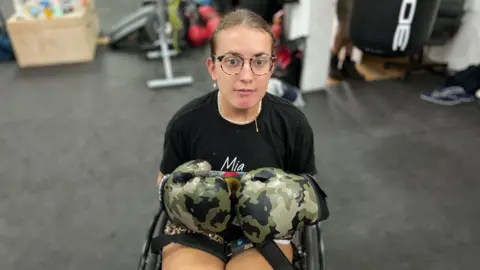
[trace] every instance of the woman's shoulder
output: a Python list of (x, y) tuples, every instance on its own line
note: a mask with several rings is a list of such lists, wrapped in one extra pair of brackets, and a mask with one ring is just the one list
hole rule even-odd
[(215, 91), (212, 91), (192, 99), (179, 108), (175, 113), (172, 118), (172, 120), (180, 120), (191, 117), (199, 117), (198, 113), (207, 108), (213, 103), (211, 102), (215, 102)]
[(269, 108), (276, 117), (280, 116), (284, 121), (293, 122), (300, 124), (304, 124), (308, 125), (308, 121), (303, 111), (294, 105), (289, 101), (281, 97), (271, 94), (267, 92), (265, 98), (269, 104)]
[(173, 115), (169, 123), (169, 127), (176, 126), (184, 126), (198, 122), (200, 118), (205, 117), (205, 113), (207, 113), (210, 106), (215, 100), (215, 90), (207, 93), (200, 96), (194, 98), (187, 102), (176, 111)]

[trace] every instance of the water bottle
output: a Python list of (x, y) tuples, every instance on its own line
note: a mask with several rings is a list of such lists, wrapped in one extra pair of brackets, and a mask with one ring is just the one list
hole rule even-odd
[(40, 0), (39, 3), (39, 4), (43, 9), (43, 11), (45, 18), (50, 19), (53, 17), (53, 13), (51, 4), (50, 0)]

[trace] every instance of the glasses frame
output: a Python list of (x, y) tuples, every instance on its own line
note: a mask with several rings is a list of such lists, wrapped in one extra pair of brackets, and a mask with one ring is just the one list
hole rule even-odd
[[(265, 56), (269, 56), (269, 57), (271, 61), (271, 65), (269, 69), (266, 73), (262, 74), (257, 74), (253, 71), (252, 64), (251, 65), (252, 61), (255, 57), (249, 58), (245, 58), (239, 55), (230, 53), (225, 54), (220, 56), (217, 56), (213, 54), (211, 56), (212, 59), (220, 61), (220, 65), (223, 72), (228, 75), (233, 76), (238, 74), (243, 70), (245, 62), (245, 60), (249, 60), (249, 65), (251, 70), (254, 75), (259, 76), (264, 76), (268, 74), (273, 68), (275, 64), (275, 60), (277, 59), (277, 55), (271, 55), (265, 54)], [(240, 71), (236, 73), (232, 74), (226, 72), (223, 68), (222, 61), (227, 55), (232, 55), (238, 57), (242, 60), (242, 65)]]

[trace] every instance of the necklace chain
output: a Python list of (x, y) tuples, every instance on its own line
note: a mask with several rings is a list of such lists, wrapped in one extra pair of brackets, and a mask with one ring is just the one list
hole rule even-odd
[(218, 92), (217, 99), (217, 105), (220, 116), (224, 119), (234, 124), (241, 125), (245, 125), (250, 123), (254, 121), (256, 126), (256, 130), (258, 133), (258, 130), (257, 119), (261, 111), (262, 107), (262, 101), (260, 101), (258, 110), (257, 115), (256, 115), (254, 120), (250, 121), (238, 122), (240, 121), (234, 121), (229, 119), (222, 114), (220, 106), (220, 92)]

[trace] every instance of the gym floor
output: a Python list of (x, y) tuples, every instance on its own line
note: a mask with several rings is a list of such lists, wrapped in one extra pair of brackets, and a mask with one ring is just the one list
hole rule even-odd
[[(163, 132), (169, 119), (180, 105), (211, 90), (211, 82), (200, 60), (207, 55), (203, 50), (192, 51), (174, 61), (174, 69), (194, 76), (195, 82), (191, 87), (151, 91), (144, 86), (147, 80), (161, 75), (161, 63), (148, 62), (138, 55), (109, 52), (100, 48), (97, 60), (89, 64), (36, 69), (20, 70), (13, 64), (0, 64), (0, 270), (79, 269), (135, 269), (146, 230), (156, 209), (156, 174), (162, 152)], [(480, 238), (479, 170), (480, 126), (478, 106), (471, 104), (454, 107), (443, 107), (420, 101), (419, 94), (442, 83), (440, 78), (427, 75), (415, 75), (407, 82), (397, 80), (373, 82), (366, 84), (342, 84), (325, 91), (306, 95), (307, 106), (304, 110), (315, 132), (318, 178), (329, 195), (331, 217), (324, 225), (329, 270), (417, 269), (424, 270), (476, 269)], [(137, 7), (138, 2), (111, 0), (97, 2), (103, 28), (107, 29), (120, 18)], [(6, 15), (10, 10), (3, 6)]]

